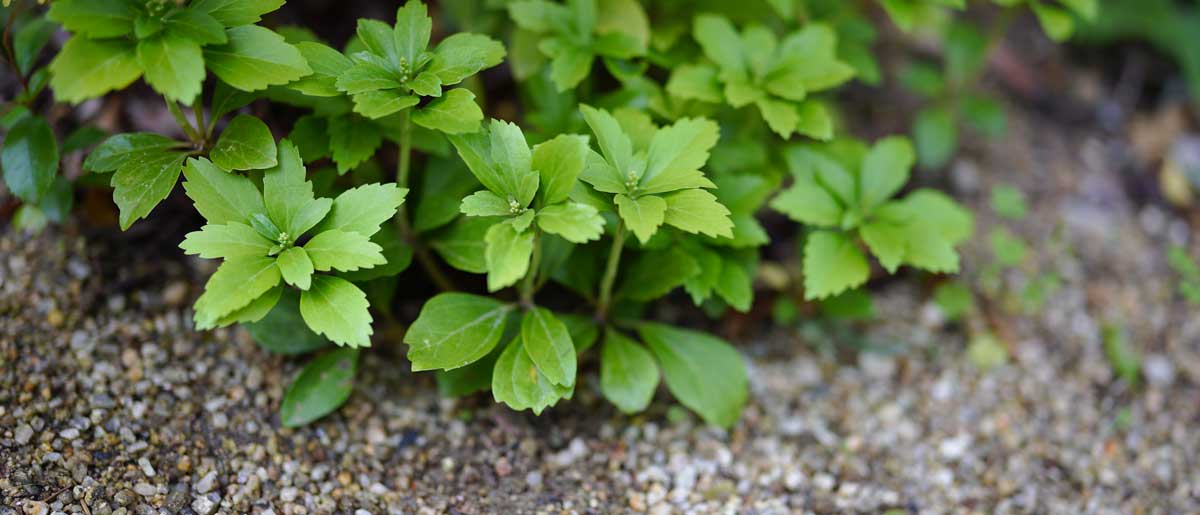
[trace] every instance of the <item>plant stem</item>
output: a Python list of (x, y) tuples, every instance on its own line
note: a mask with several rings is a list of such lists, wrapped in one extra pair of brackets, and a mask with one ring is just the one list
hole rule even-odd
[[(417, 236), (411, 225), (408, 213), (407, 205), (401, 205), (397, 212), (396, 222), (404, 241), (412, 247), (415, 258), (425, 271), (432, 282), (442, 291), (456, 291), (455, 285), (440, 268), (429, 250)], [(410, 174), (412, 149), (411, 136), (411, 123), (410, 112), (405, 110), (401, 127), (400, 144), (396, 184), (402, 188), (408, 188)]]
[(168, 99), (164, 98), (169, 111), (172, 115), (179, 126), (191, 142), (198, 145), (202, 143), (202, 139), (200, 135), (188, 120), (179, 107), (177, 103)]
[(541, 255), (541, 243), (540, 232), (534, 228), (532, 256), (527, 273), (520, 287), (520, 303), (527, 307), (533, 307), (533, 296), (536, 290), (535, 281), (539, 270)]
[(609, 314), (613, 287), (617, 273), (626, 233), (624, 222), (620, 221), (616, 227), (601, 286), (599, 300), (597, 306), (596, 319), (603, 322)]

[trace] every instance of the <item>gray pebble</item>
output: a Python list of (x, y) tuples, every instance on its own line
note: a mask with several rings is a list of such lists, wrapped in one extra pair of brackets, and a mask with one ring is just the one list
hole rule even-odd
[(217, 478), (217, 474), (215, 470), (213, 470), (204, 475), (202, 478), (193, 485), (193, 489), (198, 493), (203, 494), (207, 493), (213, 490)]
[(210, 515), (217, 510), (218, 504), (212, 500), (205, 496), (196, 496), (191, 504), (191, 507), (193, 511), (200, 515)]
[(21, 424), (17, 429), (14, 436), (16, 443), (20, 445), (24, 445), (28, 443), (32, 437), (34, 433), (33, 429), (27, 424)]

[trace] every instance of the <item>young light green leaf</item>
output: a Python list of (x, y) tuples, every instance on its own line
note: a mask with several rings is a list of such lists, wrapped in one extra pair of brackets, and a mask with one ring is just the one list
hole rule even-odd
[(869, 277), (869, 266), (865, 256), (852, 239), (841, 233), (823, 230), (814, 232), (808, 236), (804, 249), (803, 266), (805, 298), (809, 300), (819, 299), (837, 294), (866, 282)]
[(740, 37), (736, 30), (730, 21), (724, 17), (708, 14), (702, 14), (694, 17), (693, 36), (700, 45), (706, 56), (721, 67), (723, 73), (732, 76), (744, 76), (746, 72), (746, 65)]
[(564, 134), (537, 145), (533, 148), (531, 165), (540, 175), (542, 205), (552, 205), (567, 199), (584, 167), (588, 149), (588, 138), (584, 136)]
[(767, 98), (761, 98), (756, 101), (756, 105), (760, 112), (763, 119), (772, 130), (785, 140), (794, 132), (799, 121), (799, 114), (795, 105), (789, 102)]
[(460, 206), (460, 211), (469, 216), (509, 216), (514, 214), (508, 201), (487, 190), (480, 190), (462, 199)]
[(197, 255), (204, 259), (249, 257), (262, 257), (267, 256), (275, 242), (268, 240), (248, 225), (236, 222), (230, 222), (223, 224), (207, 224), (199, 231), (189, 232), (179, 246), (187, 255)]
[(541, 209), (537, 212), (536, 219), (539, 227), (546, 232), (558, 235), (573, 243), (584, 243), (594, 240), (598, 240), (603, 234), (604, 219), (593, 206), (575, 202), (565, 202)]
[(534, 307), (525, 312), (521, 325), (521, 337), (526, 352), (542, 374), (554, 384), (570, 388), (575, 384), (576, 370), (576, 351), (566, 326), (550, 311), (544, 308)]
[(412, 120), (416, 125), (450, 134), (456, 134), (474, 132), (478, 130), (480, 122), (483, 118), (483, 113), (475, 101), (475, 94), (465, 88), (457, 88), (447, 91), (445, 95), (414, 111), (412, 115)]
[(245, 306), (234, 311), (218, 319), (212, 326), (215, 327), (225, 327), (233, 324), (250, 323), (258, 321), (262, 319), (274, 308), (281, 296), (284, 289), (282, 286), (277, 285), (255, 299)]
[(586, 78), (590, 72), (595, 55), (588, 49), (559, 39), (548, 39), (542, 41), (539, 47), (543, 53), (551, 58), (550, 77), (558, 92), (564, 92), (579, 85)]
[(523, 133), (518, 126), (510, 122), (493, 119), (489, 129), (490, 154), (491, 162), (495, 168), (504, 187), (498, 193), (511, 195), (519, 201), (522, 207), (527, 206), (531, 202), (536, 191), (523, 191), (522, 185), (524, 177), (531, 174), (531, 153)]
[(704, 332), (679, 329), (665, 325), (647, 323), (639, 326), (638, 331), (658, 360), (668, 388), (680, 403), (699, 414), (706, 422), (728, 429), (736, 422), (748, 397), (748, 384), (743, 358), (731, 345)]
[(282, 36), (268, 29), (255, 25), (243, 25), (227, 29), (228, 41), (225, 45), (204, 47), (204, 60), (209, 69), (221, 79), (233, 87), (246, 91), (257, 91), (272, 85), (281, 85), (313, 73), (300, 51), (285, 41)]
[(49, 66), (51, 77), (50, 84), (57, 100), (76, 104), (88, 99), (98, 97), (110, 91), (124, 88), (141, 76), (143, 69), (138, 65), (135, 42), (123, 40), (90, 40), (78, 34), (67, 41)]
[(382, 247), (370, 241), (368, 237), (356, 232), (337, 230), (327, 230), (314, 236), (303, 246), (315, 269), (319, 271), (327, 271), (334, 269), (347, 272), (379, 265), (386, 264), (386, 260), (382, 254)]
[(698, 189), (688, 189), (669, 194), (663, 197), (666, 203), (666, 209), (663, 222), (689, 233), (700, 233), (713, 237), (732, 238), (733, 223), (729, 217), (730, 211), (718, 201), (714, 195), (704, 190)]
[(265, 171), (263, 177), (263, 195), (267, 213), (273, 222), (293, 241), (323, 219), (331, 208), (332, 200), (323, 198), (315, 199), (312, 183), (306, 180), (306, 173), (303, 163), (295, 146), (289, 140), (283, 140), (279, 143), (275, 166)]
[(140, 40), (137, 47), (137, 62), (144, 72), (144, 77), (147, 83), (169, 100), (178, 101), (189, 106), (200, 92), (205, 73), (204, 63), (200, 44), (191, 39), (169, 33), (163, 33), (149, 38)]
[(610, 165), (616, 169), (617, 176), (622, 178), (622, 183), (626, 173), (634, 173), (640, 176), (641, 170), (634, 170), (633, 163), (633, 147), (629, 136), (625, 134), (616, 118), (607, 111), (594, 108), (585, 104), (581, 104), (580, 109), (586, 122), (594, 133), (601, 152)]
[(257, 118), (247, 115), (238, 115), (227, 125), (210, 154), (213, 163), (222, 168), (232, 170), (265, 169), (278, 165), (276, 144), (268, 126)]
[(843, 214), (843, 208), (833, 196), (825, 189), (809, 177), (797, 178), (795, 184), (770, 201), (770, 207), (786, 215), (791, 219), (798, 222), (820, 227), (840, 225)]
[(222, 224), (230, 222), (248, 223), (251, 217), (257, 213), (267, 213), (261, 194), (250, 179), (223, 171), (204, 158), (189, 159), (183, 171), (186, 180), (183, 185), (186, 193), (193, 201), (197, 210), (211, 224)]
[(233, 27), (255, 23), (260, 21), (262, 15), (276, 10), (284, 4), (285, 0), (198, 0), (192, 3), (191, 8), (207, 13), (226, 27)]
[[(366, 52), (361, 52), (353, 55), (351, 66), (340, 73), (335, 82), (336, 88), (343, 93), (358, 94), (383, 90), (397, 90), (404, 86), (401, 77), (393, 69), (394, 65), (385, 58), (378, 55)], [(399, 91), (389, 91), (397, 97), (405, 92)]]
[(434, 74), (444, 86), (457, 84), (467, 77), (475, 74), (482, 70), (501, 64), (506, 53), (503, 44), (486, 36), (468, 33), (456, 33), (442, 40), (435, 49), (433, 58), (429, 65), (428, 71)]
[(299, 313), (299, 293), (290, 289), (283, 292), (279, 300), (265, 317), (257, 321), (243, 324), (247, 331), (261, 347), (278, 354), (291, 355), (303, 354), (329, 346), (330, 342), (307, 327)]
[(713, 103), (719, 103), (723, 100), (722, 92), (717, 77), (717, 70), (710, 66), (683, 64), (674, 68), (666, 85), (666, 91), (671, 95), (683, 99), (698, 100)]
[(303, 248), (299, 247), (291, 247), (281, 252), (277, 258), (282, 277), (285, 282), (302, 290), (309, 289), (314, 271), (314, 265)]
[(342, 348), (332, 350), (310, 361), (291, 384), (286, 393), (280, 409), (280, 416), (282, 424), (287, 427), (299, 427), (316, 420), (334, 411), (348, 400), (352, 392), (354, 379), (356, 373), (359, 350), (355, 348)]
[(31, 116), (20, 121), (9, 130), (0, 149), (0, 166), (3, 170), (4, 183), (11, 192), (26, 203), (35, 204), (48, 192), (54, 181), (59, 167), (59, 153), (56, 139), (50, 127), (43, 118)]
[[(681, 181), (681, 177), (692, 177), (707, 162), (709, 151), (719, 138), (719, 128), (713, 121), (701, 118), (684, 118), (672, 125), (660, 129), (654, 136), (647, 150), (645, 171), (640, 180), (639, 188), (646, 192), (654, 193), (672, 191), (667, 185), (676, 185)], [(707, 187), (712, 187), (710, 182), (704, 181)]]
[(194, 317), (197, 329), (205, 330), (216, 326), (221, 318), (249, 304), (277, 285), (281, 278), (275, 258), (263, 256), (225, 259), (205, 285), (205, 291), (196, 301), (194, 305), (195, 312)]
[(346, 190), (335, 198), (328, 215), (313, 229), (316, 233), (332, 230), (355, 232), (369, 237), (377, 233), (383, 223), (395, 216), (396, 211), (405, 200), (408, 190), (391, 183), (386, 184), (367, 184)]
[(661, 197), (650, 195), (632, 199), (625, 195), (619, 194), (614, 197), (620, 216), (642, 243), (646, 243), (664, 221), (668, 203)]
[(368, 347), (370, 343), (372, 317), (369, 312), (369, 305), (365, 293), (348, 281), (337, 277), (325, 275), (312, 276), (312, 283), (309, 289), (301, 293), (300, 312), (306, 324), (315, 332), (324, 336), (336, 344), (354, 347)]
[(600, 381), (601, 393), (624, 413), (631, 414), (643, 411), (651, 401), (660, 379), (660, 374), (658, 366), (650, 352), (636, 342), (612, 329), (606, 331), (601, 350), (601, 362)]
[(354, 112), (370, 119), (376, 119), (391, 115), (418, 104), (420, 99), (414, 95), (407, 95), (396, 89), (381, 90), (361, 92), (353, 95), (354, 107)]
[(864, 212), (868, 212), (890, 198), (908, 181), (909, 171), (915, 161), (913, 146), (904, 137), (889, 137), (877, 142), (864, 158), (860, 175), (860, 188), (859, 192), (860, 206)]
[(193, 7), (169, 11), (162, 19), (164, 32), (189, 39), (201, 45), (218, 44), (227, 43), (228, 39), (225, 30), (225, 26), (210, 15)]
[(486, 246), (485, 257), (488, 273), (488, 291), (496, 291), (516, 283), (525, 275), (528, 269), (533, 247), (533, 231), (520, 232), (510, 224), (495, 224), (488, 230), (485, 237)]
[(404, 342), (410, 346), (407, 356), (414, 371), (437, 369), (448, 370), (464, 366), (481, 359), (495, 347), (504, 331), (506, 317), (513, 308), (491, 298), (461, 293), (444, 293), (433, 297), (425, 303), (418, 316), (404, 336)]
[(337, 88), (336, 83), (340, 76), (354, 66), (354, 62), (340, 52), (323, 44), (314, 42), (300, 42), (295, 45), (314, 72), (287, 86), (310, 96), (327, 97), (339, 96), (342, 92)]
[(397, 10), (394, 32), (394, 38), (396, 49), (400, 57), (405, 59), (409, 66), (413, 66), (418, 60), (418, 55), (425, 50), (429, 43), (432, 27), (432, 19), (428, 16), (426, 6), (419, 0), (408, 0), (405, 5)]

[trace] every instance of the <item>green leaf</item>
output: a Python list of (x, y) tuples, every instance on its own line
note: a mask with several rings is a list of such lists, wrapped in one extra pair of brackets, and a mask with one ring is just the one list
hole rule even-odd
[(860, 209), (864, 212), (868, 212), (893, 196), (908, 181), (909, 171), (915, 160), (914, 151), (908, 140), (902, 137), (888, 137), (877, 142), (870, 150), (863, 161), (860, 177)]
[(1074, 30), (1074, 21), (1070, 14), (1065, 10), (1055, 6), (1049, 5), (1039, 2), (1035, 2), (1030, 4), (1042, 28), (1049, 37), (1054, 40), (1060, 42), (1064, 41), (1070, 38)]
[(718, 201), (714, 195), (701, 189), (689, 189), (672, 193), (664, 196), (666, 207), (664, 222), (686, 232), (693, 233), (700, 233), (713, 237), (732, 238), (733, 222), (729, 219), (730, 211)]
[(829, 231), (816, 231), (809, 235), (804, 248), (803, 266), (805, 298), (809, 300), (821, 299), (836, 294), (865, 283), (869, 277), (869, 266), (865, 256), (850, 238), (841, 233)]
[(633, 147), (629, 136), (625, 134), (616, 118), (607, 111), (597, 109), (581, 103), (580, 108), (586, 122), (593, 132), (604, 157), (611, 166), (616, 168), (617, 176), (624, 179), (626, 173), (640, 173), (642, 170), (633, 170)]
[(120, 211), (119, 221), (122, 230), (128, 229), (134, 221), (145, 216), (170, 193), (178, 179), (183, 163), (187, 156), (184, 152), (162, 151), (154, 154), (145, 154), (136, 158), (126, 160), (116, 171), (112, 179), (114, 191), (113, 197)]
[(690, 278), (701, 272), (700, 264), (685, 251), (677, 246), (665, 249), (648, 251), (638, 255), (622, 276), (618, 292), (619, 297), (637, 301), (647, 301), (655, 299), (682, 285)]
[(553, 383), (540, 372), (525, 350), (520, 339), (515, 339), (506, 348), (497, 360), (492, 377), (492, 392), (495, 400), (506, 404), (515, 410), (531, 409), (535, 414), (539, 414), (545, 409), (573, 392), (573, 388), (559, 386)]
[(412, 115), (413, 123), (429, 129), (436, 130), (449, 134), (457, 134), (474, 132), (479, 129), (480, 122), (483, 118), (483, 113), (475, 101), (475, 94), (465, 88), (456, 88), (448, 91), (441, 97), (415, 110)]
[(921, 219), (933, 225), (940, 237), (955, 245), (964, 241), (970, 237), (974, 230), (974, 217), (971, 211), (963, 207), (944, 193), (931, 189), (923, 188), (911, 193), (904, 198), (904, 204)]
[(509, 15), (514, 23), (520, 28), (536, 32), (547, 32), (558, 29), (568, 22), (569, 13), (564, 5), (542, 0), (511, 1), (507, 6)]
[(537, 145), (532, 150), (531, 167), (540, 174), (541, 204), (546, 206), (565, 201), (576, 184), (576, 180), (583, 170), (588, 149), (588, 138), (584, 136), (564, 134)]
[(521, 337), (526, 352), (541, 373), (554, 384), (566, 387), (574, 387), (576, 375), (576, 350), (566, 326), (556, 318), (554, 314), (545, 308), (533, 307), (526, 312), (521, 322)]
[(1007, 129), (1007, 122), (1004, 109), (997, 100), (981, 95), (971, 95), (963, 98), (961, 104), (963, 119), (977, 131), (988, 137), (1002, 137)]
[(441, 97), (443, 90), (443, 86), (439, 78), (434, 74), (428, 71), (422, 71), (415, 77), (408, 80), (405, 85), (418, 95), (428, 97)]
[(1028, 211), (1028, 207), (1024, 193), (1018, 188), (1008, 185), (998, 185), (991, 188), (990, 203), (991, 210), (1002, 217), (1014, 220), (1020, 220), (1026, 217)]
[(545, 55), (551, 57), (550, 68), (550, 77), (558, 92), (564, 92), (577, 86), (589, 75), (595, 55), (589, 50), (568, 42), (557, 39), (544, 40), (539, 47)]
[(179, 246), (189, 255), (197, 255), (202, 258), (209, 259), (218, 258), (263, 257), (268, 255), (275, 242), (268, 240), (248, 225), (236, 222), (231, 222), (222, 224), (207, 224), (199, 231), (189, 232)]
[(513, 308), (491, 298), (461, 293), (443, 293), (433, 297), (424, 304), (418, 316), (404, 336), (404, 342), (410, 346), (407, 356), (414, 371), (437, 369), (448, 370), (464, 366), (483, 358), (495, 347), (504, 331), (505, 322), (508, 314)]
[(276, 144), (268, 126), (256, 117), (247, 115), (238, 115), (227, 125), (210, 154), (213, 163), (222, 168), (232, 170), (264, 169), (274, 167), (278, 164)]
[(353, 232), (369, 237), (375, 234), (384, 222), (395, 216), (397, 209), (405, 200), (408, 190), (391, 183), (386, 184), (367, 184), (346, 190), (334, 199), (330, 212), (316, 227), (314, 232), (322, 232), (330, 230)]
[(306, 171), (296, 147), (289, 140), (281, 140), (278, 146), (276, 165), (265, 171), (263, 177), (263, 197), (265, 201), (267, 214), (290, 238), (294, 240), (318, 223), (330, 210), (332, 201), (328, 199), (314, 199), (313, 184), (306, 180)]
[(903, 262), (907, 253), (908, 243), (905, 238), (906, 232), (904, 226), (881, 221), (869, 221), (861, 226), (860, 234), (867, 246), (876, 257), (885, 270), (893, 274)]
[[(537, 174), (531, 171), (532, 155), (521, 129), (516, 124), (493, 119), (489, 131), (490, 153), (491, 163), (495, 168), (503, 188), (496, 193), (509, 195), (517, 199), (521, 207), (528, 206), (536, 194)], [(531, 192), (525, 184), (530, 177), (534, 180), (534, 187)], [(487, 183), (483, 177), (479, 177), (486, 187)]]
[(287, 137), (291, 141), (296, 145), (301, 154), (302, 159), (306, 164), (331, 155), (330, 144), (327, 118), (314, 115), (306, 115), (297, 119)]
[[(256, 186), (247, 178), (222, 171), (204, 158), (189, 159), (183, 172), (186, 179), (183, 185), (186, 193), (193, 201), (197, 210), (211, 224), (222, 224), (230, 222), (248, 223), (253, 214), (266, 212), (262, 197)], [(108, 145), (117, 136), (107, 141), (101, 146)]]
[(303, 248), (299, 247), (290, 247), (279, 254), (277, 260), (283, 280), (287, 283), (303, 290), (309, 289), (314, 271), (314, 265)]
[(1136, 386), (1142, 367), (1142, 357), (1130, 340), (1126, 328), (1122, 326), (1106, 325), (1103, 330), (1103, 344), (1105, 354), (1116, 376), (1132, 386)]
[(840, 224), (843, 214), (843, 209), (833, 195), (810, 178), (797, 178), (795, 184), (770, 201), (770, 207), (786, 215), (794, 221), (815, 226), (835, 226)]
[[(370, 241), (381, 247), (386, 263), (366, 269), (340, 274), (341, 277), (356, 283), (360, 283), (379, 278), (396, 276), (408, 268), (411, 264), (413, 256), (413, 247), (401, 240), (392, 227), (383, 227), (372, 236)], [(375, 305), (374, 299), (371, 304)]]
[(315, 332), (324, 336), (336, 344), (354, 347), (366, 347), (370, 345), (371, 326), (372, 320), (366, 295), (358, 287), (341, 278), (325, 275), (312, 276), (312, 283), (309, 289), (301, 293), (300, 312), (307, 326)]
[(20, 121), (9, 130), (0, 149), (0, 166), (3, 170), (4, 183), (10, 191), (25, 202), (36, 205), (52, 186), (59, 167), (59, 155), (57, 143), (52, 130), (42, 118), (30, 116)]
[(740, 312), (748, 312), (753, 302), (753, 273), (757, 263), (757, 258), (753, 262), (754, 266), (747, 270), (743, 264), (731, 259), (725, 259), (722, 263), (721, 272), (714, 286), (715, 290), (731, 307)]
[(67, 41), (49, 66), (52, 77), (50, 83), (56, 98), (61, 101), (76, 104), (88, 99), (101, 96), (110, 91), (123, 89), (141, 76), (142, 70), (138, 63), (135, 43), (131, 41), (121, 40), (90, 40), (78, 34)]
[(666, 91), (671, 95), (682, 99), (697, 100), (713, 103), (719, 103), (723, 100), (722, 93), (717, 77), (717, 70), (709, 66), (684, 64), (674, 68), (666, 85)]
[(50, 4), (46, 17), (62, 25), (67, 31), (93, 38), (110, 38), (124, 35), (132, 32), (134, 18), (138, 15), (135, 3), (129, 0), (58, 0)]
[(23, 25), (14, 34), (12, 40), (13, 57), (18, 71), (23, 75), (28, 75), (32, 70), (42, 50), (56, 30), (56, 25), (45, 18), (34, 18)]
[(210, 15), (193, 7), (173, 10), (164, 15), (162, 19), (165, 32), (187, 38), (201, 45), (218, 44), (224, 44), (228, 41), (224, 25)]
[(282, 36), (268, 29), (254, 25), (243, 25), (227, 29), (228, 42), (224, 45), (204, 47), (204, 60), (210, 70), (222, 80), (232, 86), (245, 91), (257, 91), (272, 85), (285, 84), (310, 74), (312, 70), (298, 49), (286, 42)]
[[(715, 144), (719, 136), (719, 129), (715, 122), (702, 118), (684, 118), (669, 126), (660, 129), (654, 136), (647, 150), (645, 173), (640, 178), (639, 189), (646, 193), (659, 193), (679, 189), (680, 182), (690, 183), (708, 158), (709, 151)], [(705, 187), (713, 187), (710, 182), (705, 181)]]
[(339, 96), (342, 92), (337, 88), (336, 83), (341, 75), (354, 66), (354, 62), (338, 51), (321, 43), (311, 42), (302, 42), (294, 44), (314, 72), (287, 86), (310, 96), (329, 97)]
[(485, 273), (487, 269), (485, 254), (486, 245), (485, 236), (487, 232), (495, 223), (494, 219), (488, 218), (461, 217), (445, 229), (435, 234), (429, 245), (449, 264), (457, 269), (472, 273)]
[(370, 158), (381, 145), (383, 136), (379, 126), (350, 115), (342, 115), (330, 119), (329, 128), (330, 144), (333, 160), (337, 165), (338, 173), (342, 174), (356, 167), (364, 161)]
[(593, 345), (597, 339), (599, 330), (595, 321), (592, 317), (583, 315), (559, 313), (557, 316), (566, 326), (569, 332), (577, 354), (583, 353)]
[(503, 44), (486, 36), (468, 33), (456, 33), (442, 40), (435, 49), (433, 57), (426, 71), (434, 74), (444, 86), (457, 84), (467, 77), (475, 74), (482, 70), (493, 67), (501, 63), (506, 54)]
[(210, 116), (214, 119), (218, 119), (251, 103), (257, 97), (253, 94), (236, 89), (217, 79), (212, 98), (210, 109)]
[(566, 202), (543, 208), (537, 212), (536, 219), (539, 227), (546, 232), (557, 235), (573, 243), (585, 243), (589, 241), (598, 240), (603, 234), (604, 219), (595, 208), (589, 205), (573, 202)]
[(395, 96), (403, 95), (404, 91), (399, 91), (404, 85), (401, 78), (393, 68), (393, 64), (383, 57), (370, 53), (361, 52), (353, 55), (352, 66), (340, 73), (336, 80), (335, 85), (338, 90), (345, 93), (354, 94), (365, 93), (380, 90), (397, 90), (388, 92)]
[(336, 410), (347, 401), (352, 392), (354, 379), (356, 373), (359, 350), (354, 348), (345, 348), (332, 350), (310, 361), (291, 384), (285, 394), (280, 410), (281, 423), (287, 427), (299, 427), (314, 421)]
[(200, 92), (205, 73), (204, 62), (200, 44), (190, 39), (167, 33), (147, 38), (140, 40), (137, 47), (137, 60), (140, 67), (144, 70), (146, 82), (169, 100), (178, 101), (189, 106)]
[(679, 329), (665, 325), (648, 323), (638, 326), (638, 331), (659, 362), (668, 388), (680, 403), (699, 414), (707, 422), (727, 429), (735, 424), (748, 397), (748, 384), (743, 358), (733, 347), (718, 338), (702, 332)]
[(486, 247), (485, 256), (488, 273), (488, 290), (493, 292), (514, 284), (524, 277), (528, 269), (533, 248), (533, 240), (534, 236), (532, 231), (519, 232), (510, 224), (497, 224), (489, 228), (485, 236)]
[(296, 355), (303, 354), (329, 346), (330, 342), (323, 337), (313, 332), (305, 325), (299, 311), (299, 294), (293, 290), (283, 291), (279, 300), (265, 317), (257, 321), (242, 324), (247, 331), (260, 346), (272, 352), (287, 355)]
[(958, 134), (954, 114), (949, 110), (939, 105), (921, 110), (917, 115), (913, 130), (913, 135), (920, 164), (924, 169), (934, 169), (944, 167), (953, 156), (958, 146)]
[(620, 409), (623, 413), (632, 414), (642, 411), (650, 404), (660, 379), (660, 372), (652, 354), (636, 342), (614, 330), (610, 329), (606, 331), (601, 351), (600, 387), (602, 395)]
[(204, 330), (215, 327), (222, 318), (246, 306), (276, 286), (280, 281), (281, 277), (279, 269), (274, 258), (262, 256), (225, 259), (206, 284), (204, 293), (196, 300), (194, 318), (197, 329)]
[(113, 172), (128, 160), (143, 158), (147, 155), (159, 154), (163, 151), (182, 146), (179, 142), (153, 133), (122, 133), (108, 138), (91, 152), (82, 165), (86, 169), (95, 172)]
[(496, 348), (493, 352), (469, 365), (447, 371), (438, 370), (435, 372), (437, 381), (438, 393), (444, 397), (451, 398), (457, 398), (481, 391), (488, 390), (491, 386), (495, 364), (501, 353), (501, 349)]
[(788, 93), (798, 85), (807, 93), (833, 88), (851, 79), (854, 74), (854, 69), (836, 58), (837, 35), (830, 26), (820, 23), (810, 23), (800, 30), (791, 34), (780, 43), (778, 53), (782, 57), (768, 74), (767, 83), (768, 90), (777, 95), (794, 100), (801, 100), (796, 96)]
[(733, 25), (729, 20), (723, 17), (709, 14), (702, 14), (694, 17), (693, 36), (700, 45), (706, 56), (721, 67), (723, 73), (732, 76), (738, 77), (746, 75), (746, 65), (740, 37)]
[(260, 21), (262, 15), (276, 10), (284, 4), (285, 0), (198, 0), (193, 2), (191, 8), (200, 11), (205, 12), (227, 27), (252, 24)]
[(661, 197), (650, 195), (632, 199), (622, 194), (618, 194), (614, 198), (620, 216), (642, 243), (646, 243), (664, 221), (668, 203)]
[(460, 206), (460, 211), (469, 216), (509, 216), (513, 214), (510, 206), (508, 202), (489, 190), (480, 190), (462, 199)]
[(385, 264), (386, 260), (382, 254), (382, 247), (370, 241), (368, 237), (359, 233), (339, 230), (327, 230), (315, 235), (305, 244), (304, 248), (312, 262), (315, 269), (319, 271), (328, 271), (332, 269), (348, 272)]
[(761, 98), (756, 101), (756, 105), (769, 128), (786, 140), (794, 132), (799, 121), (799, 114), (795, 105), (790, 102), (765, 98)]
[(407, 95), (396, 89), (386, 89), (388, 90), (368, 91), (353, 95), (354, 107), (354, 112), (370, 119), (378, 119), (399, 112), (404, 109), (417, 105), (420, 98), (414, 95)]
[(408, 0), (405, 5), (397, 10), (394, 37), (396, 49), (400, 57), (404, 58), (412, 67), (418, 60), (418, 55), (424, 51), (429, 43), (432, 27), (432, 19), (428, 16), (426, 6), (419, 0)]

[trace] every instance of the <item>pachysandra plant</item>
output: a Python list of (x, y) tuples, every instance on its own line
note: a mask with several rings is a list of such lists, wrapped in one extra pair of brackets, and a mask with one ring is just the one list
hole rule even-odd
[(60, 100), (75, 103), (127, 86), (140, 77), (170, 101), (191, 105), (200, 94), (207, 68), (229, 85), (245, 91), (256, 91), (303, 77), (312, 71), (298, 50), (277, 33), (256, 24), (263, 15), (279, 8), (284, 0), (196, 0), (185, 4), (169, 0), (59, 0), (52, 3), (47, 16), (73, 33), (51, 65), (51, 85)]
[(347, 190), (335, 198), (316, 198), (296, 148), (286, 139), (279, 144), (277, 165), (263, 172), (261, 192), (251, 179), (235, 175), (200, 157), (190, 160), (185, 169), (185, 190), (208, 223), (199, 231), (189, 233), (180, 246), (187, 254), (224, 259), (195, 303), (195, 320), (198, 330), (260, 320), (277, 304), (285, 284), (300, 290), (299, 311), (308, 327), (337, 344), (358, 347), (369, 346), (372, 330), (366, 295), (355, 285), (337, 274), (387, 264), (381, 247), (369, 241), (384, 222), (392, 218), (408, 192), (391, 184), (369, 184)]
[[(282, 0), (55, 0), (42, 18), (17, 16), (3, 47), (22, 88), (15, 107), (0, 106), (0, 130), (7, 132), (0, 159), (8, 189), (29, 207), (21, 212), (65, 215), (73, 190), (58, 170), (59, 157), (96, 143), (96, 130), (57, 143), (52, 118), (32, 112), (47, 83), (58, 100), (75, 104), (125, 88), (140, 78), (162, 96), (183, 137), (147, 132), (116, 134), (97, 146), (82, 164), (92, 181), (112, 187), (122, 229), (147, 216), (180, 182), (206, 224), (179, 244), (186, 254), (221, 260), (193, 308), (198, 330), (241, 324), (263, 348), (285, 355), (315, 354), (285, 393), (279, 419), (288, 426), (305, 424), (334, 410), (350, 396), (361, 347), (402, 338), (414, 371), (435, 370), (440, 391), (452, 397), (490, 389), (495, 401), (536, 414), (575, 394), (585, 362), (599, 360), (599, 392), (625, 414), (646, 410), (661, 382), (678, 401), (715, 426), (732, 427), (749, 395), (743, 356), (719, 337), (650, 319), (653, 303), (670, 295), (689, 300), (715, 319), (730, 309), (748, 313), (754, 304), (760, 251), (772, 238), (757, 216), (766, 204), (803, 225), (805, 295), (821, 300), (868, 282), (870, 253), (889, 274), (904, 265), (939, 273), (958, 270), (956, 247), (971, 232), (971, 215), (942, 194), (921, 188), (900, 197), (915, 157), (906, 140), (890, 137), (870, 147), (835, 133), (832, 91), (857, 76), (872, 84), (879, 71), (867, 50), (874, 35), (858, 7), (775, 1), (743, 12), (739, 3), (712, 3), (713, 12), (699, 12), (693, 3), (626, 0), (514, 0), (477, 12), (433, 3), (459, 27), (488, 27), (486, 35), (466, 32), (437, 35), (425, 3), (409, 0), (396, 10), (395, 22), (360, 19), (350, 40), (333, 47), (302, 27), (263, 28), (260, 18), (284, 5)], [(396, 288), (426, 279), (439, 289), (406, 329), (391, 309)], [(484, 101), (484, 93), (508, 92), (480, 78), (508, 57), (520, 106)], [(885, 1), (892, 16), (919, 18), (904, 8), (958, 7), (959, 0)], [(72, 34), (44, 71), (37, 54), (51, 39), (55, 21)], [(303, 109), (291, 128), (267, 126), (280, 103)], [(777, 148), (769, 131), (786, 140), (794, 134), (830, 141)], [(381, 183), (381, 165), (393, 163), (384, 141), (396, 144), (394, 183)], [(470, 273), (483, 275), (476, 289), (455, 287)], [(510, 34), (509, 49), (489, 35)], [(1086, 10), (1087, 0), (1061, 3)], [(400, 274), (417, 261), (422, 271)], [(445, 275), (443, 264), (465, 273)]]
[(854, 76), (854, 69), (839, 60), (836, 54), (836, 34), (827, 25), (809, 24), (779, 40), (772, 30), (760, 25), (747, 26), (740, 34), (727, 18), (715, 15), (699, 15), (694, 20), (693, 37), (700, 45), (709, 62), (678, 66), (673, 71), (665, 89), (672, 95), (680, 98), (715, 103), (725, 103), (737, 109), (753, 104), (770, 128), (785, 139), (796, 132), (818, 139), (829, 139), (832, 134), (832, 121), (823, 103), (811, 98), (812, 94), (839, 86)]
[[(637, 0), (566, 0), (564, 4), (546, 0), (520, 0), (507, 4), (510, 17), (520, 30), (514, 37), (521, 41), (529, 41), (542, 56), (549, 59), (550, 76), (559, 92), (578, 86), (589, 74), (596, 58), (625, 60), (644, 55), (647, 49), (650, 30), (646, 14)], [(538, 68), (537, 56), (533, 55), (532, 62), (526, 68)]]
[(890, 137), (879, 141), (869, 148), (857, 141), (841, 140), (818, 146), (799, 146), (790, 150), (789, 158), (793, 166), (794, 184), (771, 201), (771, 207), (796, 221), (813, 227), (804, 245), (803, 267), (805, 298), (819, 299), (834, 295), (865, 283), (870, 278), (870, 266), (861, 244), (866, 246), (887, 272), (892, 273), (905, 264), (928, 271), (943, 273), (957, 272), (960, 259), (954, 247), (970, 236), (973, 230), (973, 216), (950, 198), (935, 190), (919, 189), (901, 198), (893, 198), (907, 182), (915, 157), (911, 144), (903, 137)]

